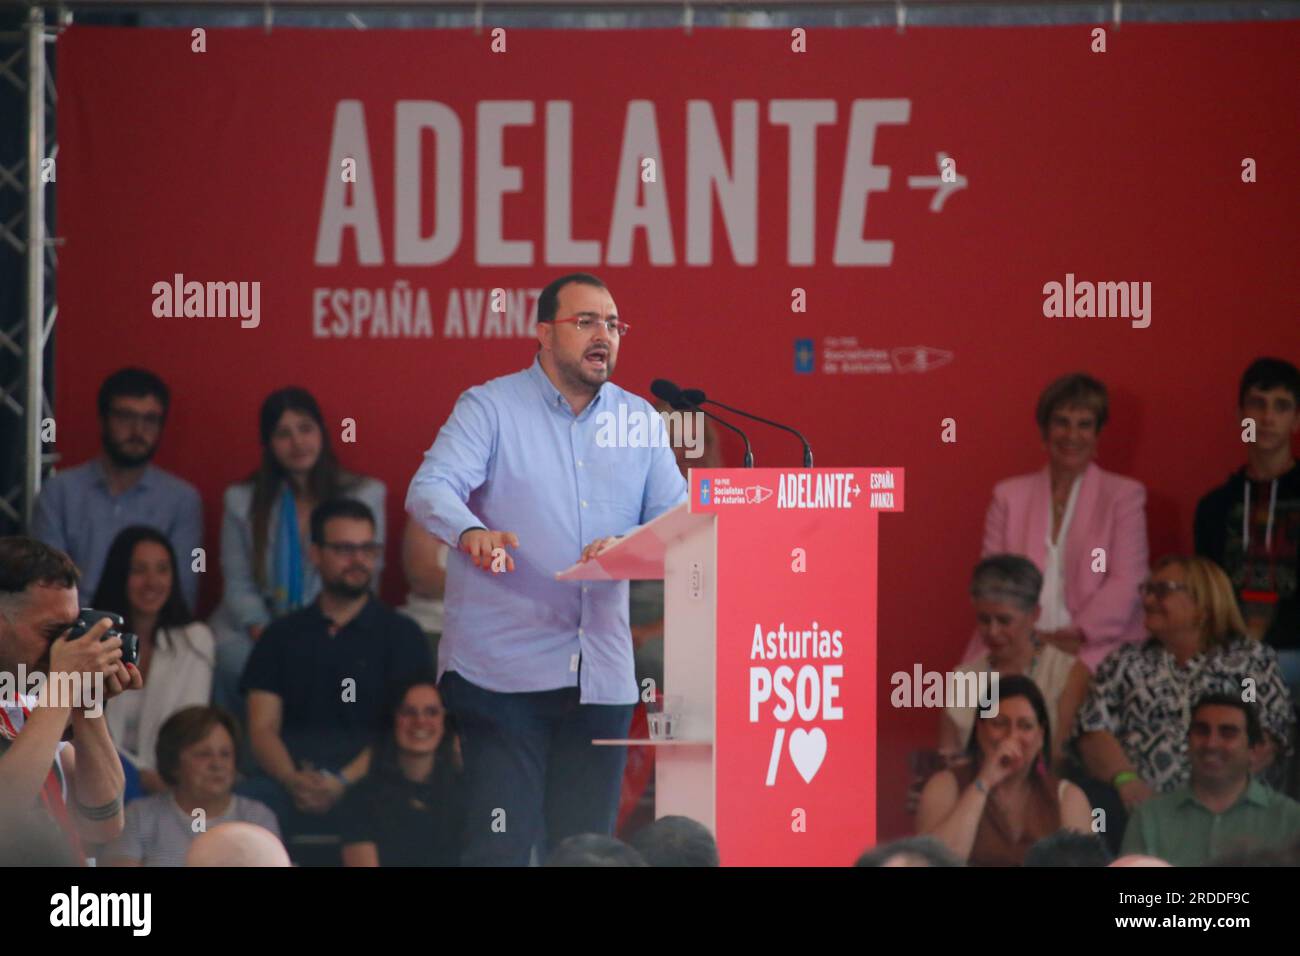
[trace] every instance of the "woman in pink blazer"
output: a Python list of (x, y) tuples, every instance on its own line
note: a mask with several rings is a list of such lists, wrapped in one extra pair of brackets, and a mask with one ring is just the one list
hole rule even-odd
[[(1040, 396), (1036, 414), (1048, 454), (1048, 466), (1037, 472), (1007, 479), (996, 484), (986, 517), (982, 554), (1019, 553), (1031, 559), (1044, 575), (1038, 637), (1074, 654), (1093, 671), (1104, 656), (1124, 642), (1141, 640), (1145, 636), (1139, 586), (1149, 569), (1144, 487), (1138, 481), (1104, 471), (1094, 463), (1098, 436), (1108, 417), (1108, 400), (1104, 384), (1085, 374), (1075, 373), (1056, 380)], [(976, 658), (982, 649), (977, 636), (969, 644), (964, 659)]]

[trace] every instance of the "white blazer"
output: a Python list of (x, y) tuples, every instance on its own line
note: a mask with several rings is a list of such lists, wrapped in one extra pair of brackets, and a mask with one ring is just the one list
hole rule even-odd
[(120, 745), (125, 735), (125, 716), (121, 708), (115, 708), (110, 700), (105, 714), (110, 732), (120, 752), (141, 769), (156, 769), (156, 746), (159, 729), (169, 716), (190, 705), (209, 705), (215, 661), (215, 641), (206, 623), (196, 621), (184, 627), (167, 629), (167, 645), (156, 639), (146, 684), (142, 690), (125, 692), (143, 695), (138, 729), (137, 746), (133, 753)]

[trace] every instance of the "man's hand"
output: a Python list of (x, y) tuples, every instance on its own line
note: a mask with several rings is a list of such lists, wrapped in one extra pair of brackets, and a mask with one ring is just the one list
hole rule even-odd
[(584, 563), (595, 557), (619, 541), (622, 536), (610, 536), (596, 539), (587, 545), (582, 552), (579, 563)]
[(323, 797), (318, 781), (318, 776), (314, 771), (302, 770), (296, 772), (282, 783), (289, 792), (295, 806), (300, 811), (310, 813), (324, 813), (327, 808), (324, 804)]
[(325, 814), (338, 802), (345, 790), (344, 784), (334, 776), (308, 769), (295, 775), (292, 788), (295, 805), (303, 812), (317, 814)]
[(56, 674), (89, 673), (100, 673), (104, 674), (105, 702), (126, 690), (142, 688), (144, 683), (142, 674), (137, 667), (122, 662), (122, 642), (120, 636), (102, 640), (103, 636), (113, 625), (109, 618), (101, 618), (79, 638), (59, 637), (50, 644), (49, 678), (53, 679)]
[[(492, 554), (498, 548), (518, 548), (519, 544), (518, 538), (514, 533), (505, 531), (491, 531), (479, 528), (468, 530), (461, 535), (459, 549), (469, 555), (476, 566), (490, 572), (492, 568)], [(513, 559), (507, 551), (505, 558), (505, 571), (513, 571), (515, 567)]]

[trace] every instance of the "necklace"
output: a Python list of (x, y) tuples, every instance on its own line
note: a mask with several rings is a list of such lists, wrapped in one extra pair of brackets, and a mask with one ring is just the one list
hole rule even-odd
[(1190, 658), (1185, 675), (1178, 675), (1180, 668), (1175, 664), (1174, 655), (1166, 649), (1165, 665), (1170, 682), (1176, 691), (1179, 701), (1182, 737), (1185, 738), (1190, 728), (1191, 706), (1190, 691), (1199, 673), (1200, 667), (1192, 668), (1189, 663), (1195, 658)]

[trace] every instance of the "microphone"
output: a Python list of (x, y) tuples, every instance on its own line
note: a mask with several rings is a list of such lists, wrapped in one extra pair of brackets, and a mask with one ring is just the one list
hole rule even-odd
[(811, 448), (805, 437), (798, 431), (792, 427), (755, 415), (743, 411), (708, 398), (701, 389), (685, 389), (678, 391), (683, 401), (697, 406), (706, 403), (712, 404), (742, 416), (794, 434), (799, 439), (803, 446), (803, 466), (807, 468), (813, 468), (813, 457)]
[(650, 389), (653, 395), (667, 403), (671, 407), (678, 410), (695, 410), (721, 425), (737, 433), (745, 443), (744, 467), (751, 468), (755, 465), (751, 445), (745, 432), (736, 426), (699, 407), (698, 403), (687, 397), (677, 385), (667, 379), (654, 379), (651, 384)]

